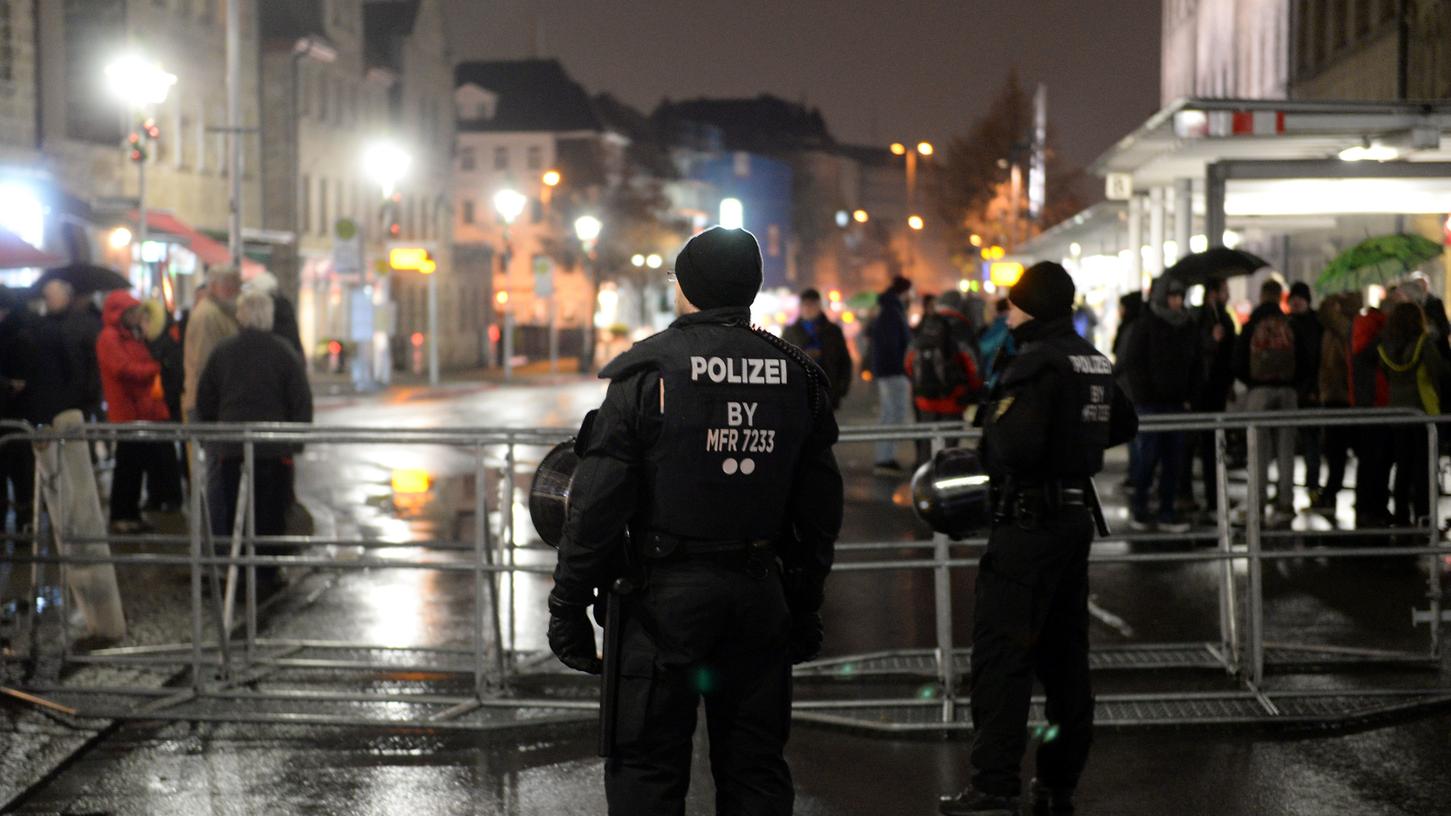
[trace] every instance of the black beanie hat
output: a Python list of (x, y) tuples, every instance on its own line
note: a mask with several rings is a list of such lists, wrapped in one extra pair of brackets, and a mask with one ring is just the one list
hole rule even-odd
[(1050, 320), (1071, 317), (1076, 289), (1067, 271), (1058, 263), (1046, 261), (1037, 263), (1025, 270), (1019, 280), (1011, 288), (1007, 299), (1037, 320)]
[(763, 283), (762, 258), (758, 242), (750, 232), (743, 229), (729, 229), (717, 226), (709, 229), (690, 239), (676, 258), (674, 272), (680, 287), (691, 304), (702, 310), (729, 307), (750, 307)]
[(1310, 286), (1305, 281), (1297, 281), (1291, 285), (1289, 292), (1289, 298), (1299, 297), (1303, 299), (1308, 303), (1312, 303), (1312, 294)]

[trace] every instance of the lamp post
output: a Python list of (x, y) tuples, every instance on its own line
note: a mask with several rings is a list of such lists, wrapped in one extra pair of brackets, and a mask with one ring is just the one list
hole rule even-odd
[[(504, 226), (502, 234), (503, 248), (500, 254), (500, 269), (505, 282), (508, 278), (512, 256), (511, 229), (514, 222), (522, 213), (527, 203), (527, 198), (521, 193), (511, 188), (497, 190), (492, 199), (495, 210)], [(505, 381), (512, 378), (512, 336), (513, 328), (511, 320), (512, 311), (505, 309), (507, 298), (497, 301), (500, 310), (505, 318), (501, 336), (504, 373)]]
[[(366, 174), (378, 184), (382, 200), (387, 201), (393, 197), (399, 184), (409, 171), (412, 161), (411, 154), (395, 142), (388, 140), (381, 140), (370, 145), (364, 152), (363, 160)], [(427, 278), (427, 321), (429, 381), (431, 386), (436, 386), (439, 380), (438, 361), (438, 336), (437, 332), (438, 316), (436, 270), (430, 262), (427, 271), (418, 269)]]
[(919, 156), (924, 159), (933, 156), (936, 150), (930, 142), (922, 141), (911, 148), (901, 142), (894, 142), (889, 149), (894, 155), (905, 156), (906, 201), (908, 213), (908, 225), (910, 229), (907, 239), (909, 258), (907, 267), (916, 273), (916, 239), (915, 234), (923, 229), (924, 221), (916, 209), (916, 188)]
[[(149, 108), (164, 103), (178, 77), (163, 70), (159, 64), (133, 53), (124, 55), (107, 65), (104, 72), (107, 87), (112, 96), (128, 108), (128, 117), (134, 120), (142, 117)], [(140, 250), (143, 295), (149, 295), (152, 284), (150, 270), (143, 254), (148, 232), (146, 201), (146, 164), (149, 158), (144, 144), (152, 142), (159, 136), (154, 123), (141, 121), (138, 130), (131, 131), (126, 148), (128, 155), (138, 165), (138, 189), (137, 198), (138, 220), (137, 245)]]
[(601, 285), (599, 264), (595, 254), (595, 246), (603, 227), (602, 222), (595, 216), (586, 214), (578, 217), (574, 223), (575, 233), (582, 246), (585, 262), (590, 267), (591, 279), (591, 302), (586, 330), (587, 345), (585, 359), (581, 361), (582, 369), (587, 370), (593, 367), (596, 348), (598, 330), (595, 324)]

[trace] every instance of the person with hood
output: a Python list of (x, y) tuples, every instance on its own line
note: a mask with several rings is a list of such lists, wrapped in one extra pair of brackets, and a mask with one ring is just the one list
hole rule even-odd
[[(1323, 328), (1317, 381), (1319, 405), (1328, 409), (1344, 409), (1350, 406), (1349, 370), (1351, 327), (1362, 306), (1363, 298), (1357, 291), (1328, 295), (1323, 301), (1318, 315)], [(1337, 495), (1342, 488), (1349, 453), (1354, 444), (1355, 427), (1343, 425), (1328, 425), (1324, 428), (1323, 453), (1327, 468), (1326, 479), (1320, 490), (1311, 494), (1311, 510), (1318, 513), (1333, 515), (1336, 507)]]
[[(96, 352), (109, 419), (112, 423), (159, 422), (169, 420), (160, 385), (161, 367), (150, 354), (144, 339), (143, 306), (128, 292), (119, 290), (108, 293), (103, 306), (103, 328), (98, 338)], [(169, 454), (174, 464), (174, 452), (168, 443), (123, 439), (116, 443), (111, 495), (110, 526), (113, 532), (129, 535), (154, 529), (141, 518), (140, 510), (143, 476), (157, 471), (160, 459)], [(154, 497), (161, 491), (154, 478), (146, 485)]]
[[(973, 337), (970, 327), (956, 307), (961, 305), (961, 294), (952, 289), (936, 301), (934, 312), (924, 315), (917, 326), (905, 363), (905, 370), (913, 385), (914, 405), (919, 423), (961, 422), (965, 412), (981, 392), (983, 386), (968, 338)], [(917, 440), (917, 462), (924, 463), (931, 455), (931, 440)]]
[[(1386, 378), (1388, 406), (1413, 409), (1434, 417), (1442, 414), (1440, 385), (1451, 371), (1451, 367), (1435, 347), (1437, 341), (1420, 306), (1412, 302), (1400, 302), (1391, 309), (1377, 351), (1378, 363)], [(1393, 523), (1397, 526), (1413, 526), (1430, 515), (1428, 478), (1427, 439), (1425, 428), (1419, 425), (1393, 425), (1391, 436), (1395, 471)]]
[[(1284, 288), (1280, 281), (1272, 277), (1265, 280), (1260, 289), (1260, 301), (1238, 339), (1235, 354), (1235, 374), (1248, 388), (1245, 405), (1249, 412), (1294, 411), (1298, 406), (1296, 387), (1300, 381), (1300, 373), (1308, 362), (1300, 359), (1300, 349), (1292, 326), (1281, 305)], [(1273, 430), (1256, 429), (1259, 453), (1259, 482), (1263, 507), (1271, 503), (1263, 500), (1268, 491), (1268, 472), (1272, 451), (1277, 463), (1277, 488), (1268, 522), (1272, 526), (1287, 526), (1294, 518), (1294, 491), (1295, 428), (1280, 427)]]
[(800, 348), (820, 366), (826, 374), (830, 383), (834, 409), (838, 409), (849, 390), (853, 376), (853, 364), (841, 327), (831, 320), (823, 309), (820, 292), (812, 287), (801, 291), (798, 319), (784, 330), (782, 338)]
[[(1193, 315), (1185, 306), (1185, 283), (1177, 278), (1161, 277), (1152, 289), (1150, 306), (1132, 330), (1121, 366), (1129, 382), (1129, 392), (1139, 416), (1187, 412), (1200, 375), (1199, 331)], [(1184, 434), (1180, 432), (1140, 433), (1135, 440), (1136, 451), (1130, 526), (1139, 532), (1153, 529), (1171, 533), (1187, 532), (1189, 524), (1177, 515), (1175, 508), (1184, 450)], [(1157, 469), (1159, 490), (1157, 515), (1151, 515), (1149, 496)]]
[[(906, 308), (913, 285), (908, 279), (898, 275), (878, 298), (878, 313), (869, 330), (870, 370), (875, 383), (880, 405), (879, 424), (885, 426), (906, 425), (912, 413), (911, 385), (905, 369), (906, 356), (912, 339)], [(896, 459), (896, 443), (892, 441), (876, 442), (874, 474), (885, 476), (901, 476), (906, 472)]]
[[(1323, 330), (1321, 321), (1312, 305), (1312, 296), (1310, 286), (1301, 280), (1291, 285), (1288, 301), (1290, 312), (1289, 318), (1296, 343), (1297, 359), (1301, 364), (1297, 366), (1296, 388), (1298, 409), (1304, 409), (1319, 406), (1318, 380)], [(1322, 429), (1317, 427), (1301, 427), (1297, 433), (1300, 453), (1304, 463), (1306, 487), (1312, 499), (1320, 493)]]

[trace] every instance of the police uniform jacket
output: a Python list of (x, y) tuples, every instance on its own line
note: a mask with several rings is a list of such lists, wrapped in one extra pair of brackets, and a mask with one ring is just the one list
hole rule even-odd
[(700, 311), (676, 320), (669, 329), (639, 343), (605, 367), (599, 376), (611, 381), (604, 402), (581, 431), (577, 448), (581, 458), (573, 482), (555, 577), (554, 599), (571, 604), (588, 604), (595, 588), (607, 586), (618, 574), (622, 535), (628, 527), (635, 548), (660, 539), (671, 545), (772, 541), (786, 569), (788, 601), (793, 611), (816, 611), (841, 522), (842, 482), (831, 448), (838, 436), (827, 380), (812, 360), (785, 342), (751, 328), (745, 307)]
[(1060, 480), (1087, 479), (1103, 468), (1103, 449), (1129, 441), (1137, 431), (1138, 419), (1135, 410), (1113, 377), (1111, 361), (1075, 332), (1070, 318), (1049, 321), (1031, 320), (1012, 332), (1019, 351), (995, 388), (985, 409), (983, 457), (990, 474), (996, 481), (1010, 476), (1019, 487)]

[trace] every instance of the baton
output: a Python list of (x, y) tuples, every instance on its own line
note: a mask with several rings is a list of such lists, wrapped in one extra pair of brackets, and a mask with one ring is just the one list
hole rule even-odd
[(1099, 538), (1108, 538), (1112, 533), (1104, 514), (1100, 497), (1095, 483), (1091, 477), (1087, 481), (1087, 495), (1089, 499), (1090, 507), (1095, 523)]
[(620, 669), (621, 630), (623, 626), (622, 607), (627, 596), (633, 593), (635, 586), (626, 578), (618, 578), (611, 587), (605, 615), (602, 680), (600, 714), (600, 733), (599, 756), (608, 758), (613, 752), (618, 712), (618, 701)]

